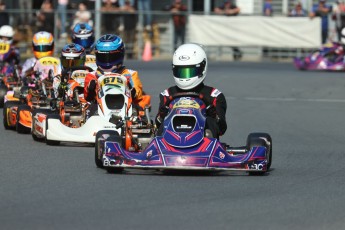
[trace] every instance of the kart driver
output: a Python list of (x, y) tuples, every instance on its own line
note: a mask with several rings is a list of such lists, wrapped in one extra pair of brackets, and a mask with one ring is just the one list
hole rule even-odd
[(67, 84), (74, 70), (85, 70), (89, 72), (90, 72), (94, 71), (89, 67), (85, 66), (86, 54), (84, 47), (80, 45), (72, 43), (71, 43), (64, 46), (61, 52), (60, 58), (61, 64), (62, 69), (61, 76), (56, 76), (54, 79), (54, 89), (56, 97), (63, 97), (62, 92), (67, 89)]
[(85, 66), (90, 66), (93, 70), (97, 70), (97, 66), (95, 60), (95, 55), (91, 54), (91, 53), (93, 49), (95, 40), (94, 31), (92, 27), (89, 24), (85, 23), (78, 23), (73, 27), (71, 38), (72, 36), (72, 42), (76, 44), (80, 45), (84, 47), (86, 52), (86, 59)]
[(90, 54), (92, 50), (95, 40), (93, 28), (88, 24), (86, 23), (77, 23), (74, 27), (72, 31), (72, 42), (79, 45), (83, 46), (86, 52), (86, 54)]
[(178, 93), (190, 92), (199, 94), (206, 105), (206, 125), (205, 130), (210, 130), (213, 137), (216, 138), (224, 134), (227, 129), (226, 116), (227, 103), (224, 95), (218, 89), (208, 86), (203, 83), (207, 73), (207, 57), (203, 48), (197, 44), (184, 44), (178, 47), (173, 56), (172, 68), (175, 82), (175, 86), (170, 87), (164, 90), (160, 95), (160, 99), (159, 110), (155, 120), (158, 130), (157, 134), (158, 136), (162, 135), (163, 129), (162, 123), (169, 110), (169, 105), (173, 96)]
[(123, 65), (124, 61), (125, 51), (125, 46), (122, 40), (119, 36), (112, 34), (106, 34), (97, 40), (95, 44), (95, 52), (97, 68), (97, 71), (91, 73), (86, 76), (85, 81), (84, 96), (87, 101), (94, 101), (96, 98), (96, 87), (98, 83), (97, 79), (101, 76), (106, 73), (117, 73), (127, 77), (130, 90), (131, 88), (131, 95), (135, 104), (137, 104), (142, 108), (144, 108), (150, 100), (146, 100), (148, 96), (144, 97), (143, 92), (142, 85), (137, 71), (127, 68)]
[(12, 27), (8, 25), (2, 25), (0, 29), (0, 42), (1, 46), (0, 53), (0, 62), (3, 63), (7, 63), (12, 66), (15, 65), (19, 64), (20, 60), (20, 54), (19, 49), (12, 44), (13, 42), (14, 31)]
[(54, 52), (54, 39), (52, 34), (48, 32), (44, 31), (41, 31), (34, 34), (32, 41), (32, 49), (34, 56), (35, 57), (27, 58), (22, 67), (22, 69), (21, 76), (24, 81), (25, 84), (26, 82), (26, 77), (31, 76), (32, 76), (33, 72), (33, 68), (37, 60), (43, 57), (50, 56), (52, 56)]

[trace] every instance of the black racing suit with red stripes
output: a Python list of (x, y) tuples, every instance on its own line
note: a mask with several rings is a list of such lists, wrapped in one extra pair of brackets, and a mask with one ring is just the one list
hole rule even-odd
[(178, 86), (173, 86), (163, 91), (160, 95), (160, 101), (158, 113), (155, 120), (158, 130), (157, 134), (158, 136), (162, 135), (163, 129), (162, 123), (165, 117), (168, 113), (169, 107), (168, 107), (172, 97), (177, 94), (189, 92), (198, 94), (202, 99), (206, 105), (206, 125), (205, 129), (209, 129), (212, 133), (214, 138), (218, 138), (225, 133), (227, 129), (226, 116), (227, 103), (224, 94), (217, 89), (209, 86), (202, 84), (192, 89), (188, 90), (183, 90), (177, 87)]

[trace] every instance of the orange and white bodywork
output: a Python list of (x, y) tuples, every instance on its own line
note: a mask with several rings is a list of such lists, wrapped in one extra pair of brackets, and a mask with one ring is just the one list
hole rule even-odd
[(116, 128), (116, 125), (108, 121), (114, 116), (124, 118), (132, 115), (132, 100), (130, 90), (129, 90), (126, 77), (119, 74), (111, 73), (107, 73), (98, 78), (97, 100), (98, 108), (98, 114), (91, 116), (80, 128), (72, 128), (67, 126), (59, 119), (52, 119), (48, 118), (47, 123), (46, 139), (50, 141), (76, 142), (89, 143), (95, 143), (95, 135), (100, 130), (114, 130), (121, 133), (121, 128)]

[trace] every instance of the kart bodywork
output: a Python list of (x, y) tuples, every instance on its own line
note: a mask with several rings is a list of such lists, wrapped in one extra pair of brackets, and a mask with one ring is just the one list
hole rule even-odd
[(109, 74), (105, 74), (98, 78), (97, 101), (97, 112), (91, 116), (77, 127), (69, 127), (64, 124), (62, 117), (52, 117), (48, 116), (46, 120), (46, 138), (47, 144), (58, 144), (61, 142), (72, 142), (91, 143), (95, 143), (95, 139), (96, 133), (100, 130), (114, 130), (120, 133), (122, 128), (111, 122), (114, 117), (118, 118), (125, 117), (127, 113), (131, 114), (133, 111), (131, 94), (127, 84), (127, 78), (119, 74), (111, 73)]
[(206, 119), (205, 114), (205, 105), (200, 98), (192, 97), (186, 97), (182, 96), (174, 99), (170, 105), (170, 112), (163, 122), (164, 130), (162, 136), (156, 136), (149, 142), (146, 148), (139, 152), (129, 151), (125, 149), (116, 134), (105, 140), (104, 146), (101, 150), (103, 166), (109, 171), (120, 171), (126, 168), (142, 168), (184, 170), (234, 170), (247, 171), (253, 174), (264, 174), (270, 168), (272, 159), (272, 138), (266, 133), (253, 133), (248, 135), (246, 146), (238, 147), (230, 147), (215, 138), (205, 136), (206, 131), (205, 126)]

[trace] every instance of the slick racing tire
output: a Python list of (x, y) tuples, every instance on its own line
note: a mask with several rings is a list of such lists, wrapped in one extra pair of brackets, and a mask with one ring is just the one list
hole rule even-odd
[[(248, 149), (252, 149), (250, 148), (257, 146), (262, 146), (266, 147), (268, 152), (268, 157), (267, 170), (268, 172), (270, 168), (272, 163), (272, 140), (271, 136), (267, 133), (250, 133), (247, 138), (247, 143), (246, 145)], [(265, 174), (265, 172), (250, 172), (250, 175), (260, 175)]]
[(13, 107), (17, 107), (21, 104), (20, 103), (19, 101), (8, 101), (4, 104), (3, 113), (3, 123), (4, 127), (6, 130), (11, 129), (15, 129), (15, 126), (10, 126), (9, 121), (9, 116), (8, 118), (10, 110)]
[(4, 106), (4, 100), (5, 96), (7, 93), (8, 89), (5, 85), (1, 84), (0, 85), (0, 108), (3, 108)]
[(44, 137), (40, 137), (36, 136), (33, 132), (35, 126), (35, 122), (34, 117), (37, 113), (47, 114), (46, 115), (54, 113), (55, 111), (50, 110), (52, 109), (34, 109), (32, 112), (32, 120), (31, 133), (33, 140), (41, 142), (45, 140), (45, 138)]
[(49, 125), (49, 120), (53, 119), (57, 119), (60, 120), (60, 115), (58, 114), (48, 114), (46, 120), (46, 143), (47, 145), (56, 146), (60, 144), (60, 141), (52, 140), (48, 140), (47, 137), (47, 132)]
[(118, 132), (113, 130), (102, 130), (97, 132), (95, 142), (95, 163), (98, 168), (103, 168), (102, 155), (104, 151), (104, 145), (105, 141), (113, 141), (122, 144), (122, 139)]
[[(31, 113), (31, 109), (31, 107), (27, 105), (19, 105), (17, 111), (16, 125), (16, 129), (18, 133), (27, 134), (31, 132), (31, 126), (30, 124), (30, 128), (25, 126), (20, 123), (20, 115), (24, 113), (24, 112), (28, 112)], [(30, 113), (30, 118), (31, 116), (31, 114)]]

